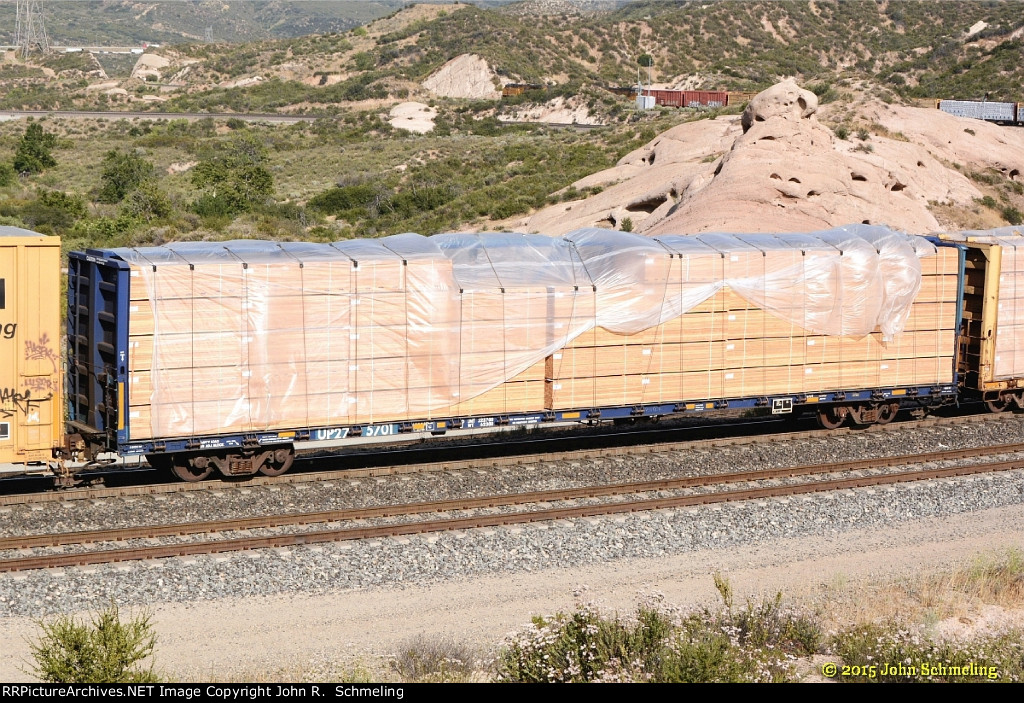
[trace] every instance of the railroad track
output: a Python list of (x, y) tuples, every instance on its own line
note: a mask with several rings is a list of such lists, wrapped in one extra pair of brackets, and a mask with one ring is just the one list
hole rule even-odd
[[(234, 486), (260, 486), (310, 483), (414, 473), (424, 473), (451, 470), (516, 466), (555, 461), (574, 461), (617, 456), (653, 454), (689, 449), (694, 450), (754, 443), (837, 437), (852, 433), (897, 431), (923, 427), (964, 424), (970, 422), (999, 422), (1008, 416), (986, 414), (948, 417), (932, 417), (858, 429), (777, 431), (778, 421), (722, 423), (716, 425), (624, 432), (626, 433), (544, 437), (526, 440), (395, 450), (307, 457), (300, 456), (296, 463), (317, 464), (314, 470), (296, 471), (277, 477), (254, 476), (237, 481), (210, 480), (199, 482), (143, 483), (123, 486), (78, 488), (56, 491), (0, 495), (0, 506), (148, 495), (183, 493), (193, 491), (220, 490)], [(713, 432), (716, 436), (706, 439), (676, 439), (658, 442), (659, 436), (686, 434), (690, 432)], [(597, 447), (565, 451), (563, 446), (553, 451), (544, 449), (570, 443), (598, 443)], [(458, 458), (458, 452), (471, 452), (471, 458)], [(153, 470), (138, 471), (152, 479)], [(416, 457), (425, 454), (429, 460), (417, 462)], [(352, 468), (353, 461), (365, 465), (360, 468)], [(723, 432), (742, 433), (727, 437)], [(117, 472), (117, 478), (125, 478), (124, 472)]]
[[(168, 544), (78, 550), (71, 553), (22, 555), (0, 560), (0, 572), (21, 571), (250, 550), (529, 523), (779, 497), (1020, 469), (1024, 468), (1024, 443), (893, 457), (638, 482), (621, 483), (516, 494), (247, 518), (1, 538), (0, 552), (146, 540), (206, 534), (327, 524), (333, 527), (282, 534), (209, 539)], [(920, 466), (995, 455), (1017, 455), (1000, 461), (977, 461), (964, 465), (924, 468)], [(384, 524), (344, 526), (355, 522), (414, 516), (418, 518)], [(602, 500), (584, 505), (550, 505), (582, 500)], [(475, 515), (452, 517), (446, 514), (477, 510)], [(793, 482), (790, 478), (819, 476), (816, 480)], [(869, 475), (836, 476), (865, 471), (883, 472)], [(786, 481), (777, 485), (753, 485), (778, 480)], [(725, 488), (738, 484), (752, 484), (742, 488)], [(518, 506), (533, 505), (532, 509), (520, 510)], [(682, 494), (645, 496), (674, 492)]]

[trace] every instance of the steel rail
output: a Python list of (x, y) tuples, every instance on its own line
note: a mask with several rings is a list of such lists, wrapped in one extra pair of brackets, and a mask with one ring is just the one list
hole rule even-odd
[[(328, 542), (365, 539), (526, 523), (675, 508), (805, 494), (1012, 470), (1024, 468), (1024, 457), (1010, 460), (936, 469), (917, 469), (900, 473), (808, 482), (783, 486), (753, 488), (692, 495), (641, 499), (625, 502), (519, 511), (499, 514), (411, 522), (389, 525), (323, 530), (265, 537), (249, 537), (115, 550), (89, 551), (66, 554), (24, 557), (0, 560), (0, 572), (42, 569), (217, 553), (265, 548), (276, 548)], [(826, 471), (835, 473), (830, 465)]]
[[(527, 452), (495, 457), (409, 463), (358, 469), (341, 469), (299, 473), (288, 473), (279, 477), (254, 476), (243, 481), (205, 481), (196, 483), (176, 482), (107, 488), (85, 488), (35, 493), (0, 495), (0, 506), (146, 495), (180, 493), (192, 491), (221, 490), (235, 486), (248, 487), (270, 485), (312, 483), (403, 474), (436, 472), (440, 471), (519, 466), (554, 461), (586, 460), (619, 456), (655, 454), (687, 449), (692, 450), (742, 445), (757, 442), (773, 442), (843, 436), (852, 432), (889, 432), (942, 425), (953, 425), (980, 421), (991, 422), (1004, 420), (999, 414), (948, 418), (929, 418), (855, 430), (844, 428), (836, 430), (815, 429), (792, 432), (656, 442), (640, 445), (632, 445), (542, 453)], [(297, 457), (304, 461), (342, 461), (353, 456), (366, 458), (366, 454), (336, 455), (313, 458)], [(454, 448), (438, 445), (437, 450), (474, 449), (481, 445), (471, 444)], [(535, 441), (539, 444), (552, 442), (552, 437), (521, 442), (522, 447)], [(760, 424), (745, 422), (732, 426), (746, 428)], [(504, 448), (514, 448), (517, 444), (503, 443)], [(635, 433), (623, 433), (612, 437), (628, 436)], [(577, 441), (587, 440), (587, 436), (580, 436)], [(706, 425), (696, 429), (707, 430)], [(598, 439), (609, 435), (597, 435)]]
[(0, 538), (0, 550), (45, 547), (204, 533), (280, 527), (438, 512), (447, 512), (544, 502), (553, 502), (644, 492), (686, 489), (744, 482), (752, 482), (806, 475), (834, 473), (971, 458), (988, 454), (1007, 454), (1024, 452), (1024, 443), (984, 448), (950, 450), (909, 456), (887, 457), (772, 469), (766, 469), (571, 488), (404, 504), (219, 520), (196, 523), (183, 523)]

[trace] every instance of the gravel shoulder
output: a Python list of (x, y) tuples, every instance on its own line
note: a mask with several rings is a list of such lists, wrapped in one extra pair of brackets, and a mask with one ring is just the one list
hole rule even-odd
[[(1024, 550), (1024, 504), (901, 522), (886, 527), (844, 531), (823, 536), (778, 537), (769, 541), (648, 558), (621, 558), (602, 564), (450, 579), (422, 586), (375, 586), (313, 594), (292, 591), (272, 596), (216, 599), (190, 603), (149, 603), (158, 637), (157, 667), (171, 679), (282, 681), (325, 678), (355, 664), (372, 667), (405, 641), (417, 635), (444, 636), (490, 650), (507, 634), (526, 624), (531, 616), (573, 608), (575, 593), (606, 608), (631, 611), (643, 594), (663, 593), (666, 603), (681, 606), (710, 602), (715, 596), (711, 575), (717, 570), (727, 575), (739, 597), (771, 594), (780, 589), (794, 602), (820, 599), (824, 589), (851, 588), (872, 581), (899, 579), (969, 563), (975, 556), (1012, 548)], [(32, 680), (24, 671), (29, 653), (28, 640), (38, 629), (29, 617), (0, 618), (0, 682)]]

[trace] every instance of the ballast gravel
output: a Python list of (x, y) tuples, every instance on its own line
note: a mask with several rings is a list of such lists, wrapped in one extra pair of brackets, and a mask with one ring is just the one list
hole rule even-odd
[[(380, 593), (382, 599), (401, 599), (401, 592), (457, 588), (460, 582), (519, 579), (563, 573), (617, 571), (638, 560), (673, 560), (693, 554), (760, 553), (807, 538), (824, 545), (842, 543), (854, 534), (888, 535), (894, 544), (902, 544), (904, 525), (1024, 505), (1024, 470), (994, 474), (702, 507), (375, 540), (0, 575), (0, 622), (12, 623), (11, 633), (26, 631), (25, 619), (102, 608), (112, 602), (126, 608), (166, 608), (223, 602), (225, 608), (275, 597), (341, 600), (348, 594)], [(157, 523), (202, 517), (240, 517), (260, 513), (366, 506), (389, 501), (418, 501), (625, 480), (643, 480), (690, 473), (776, 467), (1010, 443), (1022, 436), (1024, 418), (1006, 417), (994, 421), (713, 448), (493, 469), (285, 486), (275, 489), (226, 487), (223, 491), (179, 494), (163, 497), (56, 503), (42, 512), (18, 505), (0, 512), (0, 533), (7, 535)], [(0, 680), (24, 676), (0, 664)], [(190, 675), (206, 678), (199, 666)], [(272, 648), (273, 632), (264, 646)]]
[[(807, 535), (838, 535), (846, 529), (895, 527), (900, 521), (1024, 503), (1024, 472), (1015, 472), (684, 509), (377, 540), (258, 551), (0, 575), (0, 615), (37, 615), (102, 607), (113, 599), (126, 605), (302, 591), (314, 592), (433, 581), (477, 575), (603, 563), (618, 558), (651, 557)], [(567, 487), (618, 480), (638, 481), (680, 475), (776, 467), (1010, 443), (1024, 431), (1024, 421), (1011, 417), (998, 421), (649, 454), (534, 464), (515, 468), (434, 473), (357, 480), (171, 494), (163, 500), (142, 497), (66, 502), (42, 511), (19, 505), (2, 515), (2, 534), (32, 534), (298, 511), (321, 510)]]

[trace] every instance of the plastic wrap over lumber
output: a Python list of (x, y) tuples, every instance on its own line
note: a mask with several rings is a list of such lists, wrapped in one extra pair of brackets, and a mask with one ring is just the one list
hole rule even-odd
[[(904, 235), (880, 226), (853, 225), (810, 234), (736, 235), (711, 233), (692, 236), (661, 236), (656, 240), (685, 259), (705, 257), (703, 246), (719, 252), (724, 261), (724, 273), (717, 285), (726, 286), (757, 307), (811, 332), (843, 336), (862, 336), (879, 328), (884, 339), (890, 339), (902, 330), (921, 283), (921, 258), (935, 255), (935, 246), (925, 239)], [(688, 290), (680, 303), (684, 308), (692, 294)]]
[[(815, 385), (806, 377), (849, 358), (839, 340), (873, 339), (890, 345), (905, 327), (926, 332), (944, 330), (945, 281), (929, 281), (927, 291), (940, 291), (935, 310), (914, 309), (922, 284), (922, 260), (935, 256), (935, 247), (925, 240), (877, 227), (858, 225), (805, 235), (712, 235), (651, 237), (589, 228), (558, 238), (512, 233), (407, 235), (326, 244), (258, 242), (187, 243), (114, 251), (132, 267), (129, 326), (131, 432), (133, 439), (524, 411), (566, 403), (570, 406), (676, 400), (752, 390), (785, 383), (790, 391)], [(871, 378), (886, 355), (879, 351), (855, 378)], [(617, 345), (647, 347), (600, 355), (597, 348)], [(802, 369), (776, 372), (783, 359)]]
[(134, 438), (324, 425), (428, 415), (433, 408), (450, 406), (458, 378), (458, 309), (450, 261), (420, 235), (400, 235), (379, 240), (324, 244), (259, 242), (183, 243), (154, 248), (116, 250), (133, 267), (128, 347), (133, 361), (129, 394), (131, 429)]
[(505, 403), (465, 405), (471, 400), (518, 376), (595, 325), (597, 305), (591, 279), (578, 252), (568, 241), (544, 236), (513, 233), (492, 233), (474, 234), (455, 233), (438, 235), (430, 238), (451, 261), (460, 299), (460, 372), (458, 394), (459, 408), (474, 407), (479, 412), (507, 412)]
[[(813, 235), (714, 235), (674, 238), (671, 249), (684, 254), (670, 268), (668, 287), (689, 304), (703, 296), (711, 283), (712, 295), (674, 319), (633, 334), (614, 334), (600, 328), (583, 334), (551, 358), (550, 409), (560, 410), (592, 406), (622, 395), (628, 377), (653, 379), (629, 397), (629, 402), (647, 402), (653, 395), (655, 377), (661, 389), (678, 389), (671, 400), (688, 401), (788, 392), (816, 393), (838, 388), (898, 385), (922, 377), (929, 383), (950, 382), (957, 314), (958, 254), (952, 248), (912, 247), (921, 272), (917, 292), (905, 313), (904, 330), (886, 341), (878, 328), (866, 335), (830, 335), (804, 329), (817, 303), (806, 300), (806, 290), (773, 297), (772, 275), (782, 272), (775, 287), (800, 283), (800, 269), (806, 271), (808, 258), (820, 258), (843, 266), (840, 251)], [(856, 299), (839, 295), (832, 297), (826, 288), (818, 302), (823, 309), (832, 299), (837, 314), (857, 303)], [(719, 282), (741, 282), (742, 294)], [(774, 297), (772, 312), (757, 305)], [(820, 261), (809, 267), (816, 271), (829, 270)], [(933, 373), (912, 373), (917, 359), (919, 368)], [(861, 304), (850, 317), (867, 309)], [(719, 245), (710, 255), (708, 243)], [(897, 309), (906, 304), (902, 299), (893, 308)], [(775, 246), (780, 239), (790, 246)]]

